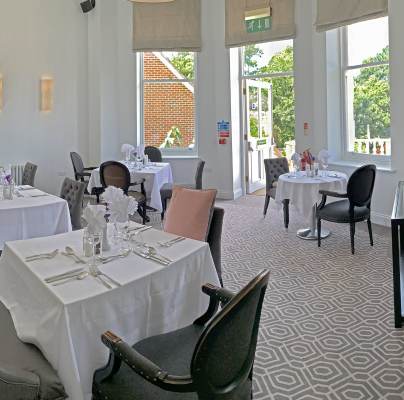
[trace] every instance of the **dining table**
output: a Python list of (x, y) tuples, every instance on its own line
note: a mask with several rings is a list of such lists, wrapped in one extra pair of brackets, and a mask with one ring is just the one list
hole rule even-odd
[[(158, 162), (149, 162), (146, 166), (140, 163), (129, 161), (119, 161), (123, 164), (127, 166), (131, 177), (131, 182), (136, 182), (141, 179), (145, 179), (145, 186), (146, 196), (149, 202), (149, 206), (161, 212), (163, 209), (160, 193), (162, 186), (167, 183), (172, 184), (173, 182), (173, 175), (170, 163)], [(100, 188), (102, 187), (99, 168), (92, 170), (87, 189), (90, 194), (94, 188)]]
[[(290, 205), (294, 207), (308, 222), (309, 226), (302, 228), (297, 231), (297, 236), (302, 239), (309, 240), (317, 240), (316, 216), (317, 206), (322, 197), (319, 190), (327, 190), (337, 192), (345, 192), (348, 178), (347, 175), (341, 172), (333, 171), (321, 170), (318, 175), (312, 176), (308, 175), (306, 171), (301, 171), (286, 173), (282, 175), (278, 178), (276, 190), (275, 201), (279, 206), (284, 200), (288, 199)], [(320, 235), (324, 239), (330, 235), (330, 230), (323, 228)]]
[[(39, 237), (45, 237), (71, 231), (72, 228), (68, 203), (63, 199), (40, 190), (28, 185), (15, 186), (13, 199), (5, 199), (2, 194), (0, 197), (0, 251), (4, 248), (5, 242), (10, 241), (21, 240)], [(2, 186), (0, 190), (2, 193)]]
[[(124, 252), (114, 243), (108, 252), (104, 252), (97, 268), (103, 274), (103, 278), (88, 274), (90, 270), (83, 252), (83, 231), (76, 231), (49, 237), (6, 243), (0, 262), (0, 299), (11, 313), (18, 337), (23, 341), (37, 346), (57, 372), (71, 400), (91, 400), (92, 381), (95, 370), (106, 365), (110, 351), (101, 343), (101, 334), (110, 329), (130, 344), (150, 336), (164, 333), (187, 326), (206, 311), (209, 297), (202, 293), (201, 286), (206, 283), (220, 285), (209, 247), (207, 243), (179, 237), (156, 229), (144, 228), (139, 224), (131, 223), (131, 229), (135, 229), (132, 239), (139, 243), (154, 247), (160, 258), (170, 261), (161, 263), (141, 252), (134, 251)], [(71, 281), (56, 281), (48, 278), (70, 272)], [(49, 258), (29, 259), (40, 254), (50, 254)], [(66, 252), (66, 246), (70, 247), (71, 257)], [(169, 240), (174, 240), (174, 244), (165, 246)], [(110, 259), (111, 254), (119, 257)], [(79, 270), (82, 278), (77, 278)]]

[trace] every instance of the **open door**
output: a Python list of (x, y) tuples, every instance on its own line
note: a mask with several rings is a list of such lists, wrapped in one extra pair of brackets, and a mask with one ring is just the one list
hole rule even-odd
[(252, 80), (245, 80), (245, 107), (246, 113), (245, 134), (246, 192), (250, 194), (265, 187), (265, 178), (264, 159), (269, 158), (272, 153), (272, 84), (267, 82)]

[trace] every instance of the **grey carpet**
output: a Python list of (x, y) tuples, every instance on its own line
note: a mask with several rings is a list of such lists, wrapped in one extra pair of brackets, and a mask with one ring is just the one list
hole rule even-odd
[(366, 230), (358, 228), (356, 238), (356, 255), (350, 255), (349, 226), (323, 223), (333, 232), (319, 250), (316, 242), (304, 241), (296, 237), (297, 229), (306, 226), (305, 220), (291, 209), (291, 222), (288, 231), (283, 228), (282, 212), (271, 203), (266, 219), (262, 219), (263, 197), (249, 196), (236, 201), (219, 203), (226, 210), (223, 243), (224, 285), (234, 291), (238, 290), (263, 268), (271, 270), (270, 283), (263, 309), (258, 349), (256, 354), (255, 371), (254, 399), (293, 400), (393, 400), (404, 399), (404, 330), (395, 330), (393, 322), (391, 255), (389, 234), (374, 233), (375, 246), (371, 248)]

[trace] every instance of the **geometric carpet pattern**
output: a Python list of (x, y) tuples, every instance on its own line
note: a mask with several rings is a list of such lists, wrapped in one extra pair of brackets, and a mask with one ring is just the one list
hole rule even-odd
[(254, 371), (254, 400), (395, 400), (404, 399), (404, 330), (395, 329), (393, 320), (391, 247), (389, 234), (374, 234), (375, 247), (370, 247), (366, 229), (356, 229), (356, 254), (351, 256), (348, 225), (323, 223), (332, 231), (332, 236), (322, 242), (322, 247), (318, 248), (316, 242), (302, 240), (296, 237), (296, 230), (307, 225), (304, 218), (291, 209), (289, 230), (284, 229), (282, 211), (271, 202), (266, 219), (262, 217), (264, 197), (249, 196), (233, 201), (217, 203), (226, 210), (223, 235), (223, 253), (224, 285), (231, 290), (238, 290), (264, 268), (270, 270), (270, 281), (262, 313), (259, 338)]

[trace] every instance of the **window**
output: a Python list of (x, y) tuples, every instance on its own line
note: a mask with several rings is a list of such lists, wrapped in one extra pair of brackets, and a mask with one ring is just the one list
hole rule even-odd
[(167, 154), (196, 154), (195, 111), (195, 54), (191, 52), (151, 52), (142, 54), (142, 87), (143, 136), (144, 144), (157, 147)]
[[(261, 132), (260, 137), (271, 137), (275, 154), (290, 156), (294, 153), (295, 143), (295, 108), (293, 66), (293, 40), (280, 41), (246, 46), (242, 49), (243, 71), (243, 79), (248, 83), (248, 102), (249, 106), (248, 117), (249, 136), (256, 137)], [(263, 83), (267, 83), (266, 88), (259, 90)], [(265, 128), (268, 120), (271, 126)], [(260, 107), (256, 106), (262, 103)], [(259, 97), (257, 93), (261, 93)]]
[(344, 109), (345, 139), (344, 146), (347, 153), (352, 155), (357, 154), (385, 157), (391, 156), (390, 121), (389, 55), (388, 17), (372, 20), (351, 25), (342, 29), (342, 58), (344, 102)]

